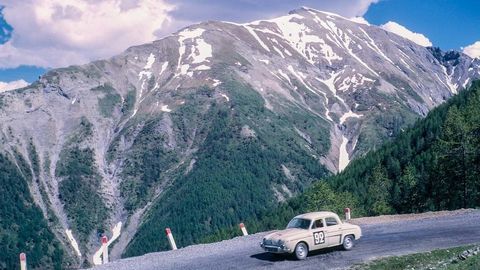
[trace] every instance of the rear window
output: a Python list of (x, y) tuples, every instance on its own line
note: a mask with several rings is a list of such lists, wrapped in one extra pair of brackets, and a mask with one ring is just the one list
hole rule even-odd
[(337, 220), (335, 219), (337, 218), (332, 217), (328, 217), (324, 220), (326, 221), (326, 225), (329, 226), (334, 226), (338, 224)]

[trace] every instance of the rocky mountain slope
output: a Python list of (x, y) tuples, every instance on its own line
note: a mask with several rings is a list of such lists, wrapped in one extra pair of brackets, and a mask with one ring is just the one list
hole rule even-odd
[(301, 191), (314, 180), (342, 170), (350, 160), (375, 148), (436, 106), (468, 85), (472, 79), (480, 77), (480, 61), (456, 52), (446, 53), (434, 48), (426, 48), (377, 27), (357, 23), (337, 15), (302, 7), (283, 17), (244, 24), (221, 22), (207, 22), (191, 26), (161, 40), (132, 48), (110, 59), (50, 71), (29, 87), (0, 94), (1, 152), (16, 164), (20, 171), (31, 171), (30, 192), (54, 233), (75, 261), (91, 260), (91, 255), (98, 246), (98, 236), (119, 221), (127, 222), (124, 231), (112, 251), (112, 257), (136, 255), (165, 248), (167, 244), (159, 236), (166, 225), (177, 232), (179, 245), (209, 240), (209, 236)]
[(384, 144), (380, 148), (354, 160), (345, 170), (315, 183), (302, 193), (275, 207), (267, 210), (257, 218), (249, 219), (246, 223), (251, 231), (265, 231), (281, 227), (296, 215), (321, 209), (327, 209), (342, 215), (345, 207), (351, 208), (354, 216), (375, 216), (475, 208), (480, 205), (480, 126), (480, 79), (472, 82), (471, 86), (430, 111), (426, 117), (419, 120), (391, 141)]

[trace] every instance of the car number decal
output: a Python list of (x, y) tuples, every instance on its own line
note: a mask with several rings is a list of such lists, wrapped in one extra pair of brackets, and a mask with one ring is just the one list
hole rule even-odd
[(313, 233), (314, 243), (316, 245), (325, 243), (325, 235), (323, 231), (318, 231), (320, 232), (315, 232)]

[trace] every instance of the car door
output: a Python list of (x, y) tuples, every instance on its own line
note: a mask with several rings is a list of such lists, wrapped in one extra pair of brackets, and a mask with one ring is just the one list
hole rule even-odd
[(311, 233), (310, 237), (309, 246), (310, 250), (315, 250), (327, 247), (328, 245), (325, 235), (325, 224), (323, 218), (320, 218), (313, 221), (311, 227), (310, 231)]
[(341, 226), (341, 222), (336, 218), (332, 216), (330, 217), (326, 217), (325, 220), (325, 224), (326, 226), (324, 232), (325, 230), (325, 235), (326, 241), (328, 246), (336, 246), (341, 244), (342, 230)]

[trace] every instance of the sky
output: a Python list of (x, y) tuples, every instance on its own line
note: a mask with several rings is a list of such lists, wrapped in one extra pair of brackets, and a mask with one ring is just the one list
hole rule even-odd
[(83, 63), (116, 55), (131, 46), (150, 42), (159, 39), (193, 23), (210, 20), (232, 21), (241, 23), (261, 19), (268, 19), (286, 14), (291, 10), (304, 6), (336, 13), (349, 18), (356, 17), (360, 20), (406, 37), (423, 46), (437, 46), (444, 50), (456, 50), (463, 51), (473, 57), (480, 57), (480, 0), (306, 0), (302, 1), (286, 0), (94, 0), (0, 0), (0, 92), (23, 86), (34, 81), (48, 69)]

